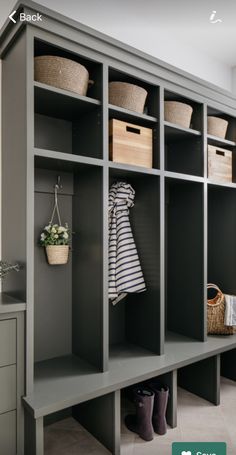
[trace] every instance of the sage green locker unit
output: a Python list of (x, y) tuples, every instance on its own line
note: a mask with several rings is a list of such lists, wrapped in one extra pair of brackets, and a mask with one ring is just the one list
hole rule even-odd
[[(4, 367), (7, 357), (11, 358), (18, 374), (25, 374), (25, 426), (26, 442), (24, 455), (44, 455), (44, 427), (50, 418), (55, 421), (58, 412), (68, 412), (81, 422), (113, 453), (118, 455), (120, 450), (120, 390), (151, 378), (163, 376), (173, 391), (169, 409), (169, 421), (176, 425), (177, 370), (181, 369), (179, 379), (185, 387), (215, 403), (219, 403), (220, 355), (224, 356), (222, 373), (235, 378), (232, 364), (235, 360), (236, 337), (207, 337), (206, 285), (208, 281), (222, 283), (225, 292), (236, 293), (235, 263), (236, 233), (236, 182), (225, 185), (209, 181), (207, 173), (207, 144), (226, 147), (236, 152), (236, 97), (212, 85), (33, 2), (26, 0), (16, 6), (16, 19), (20, 12), (31, 15), (39, 12), (44, 17), (41, 23), (5, 23), (0, 38), (0, 54), (3, 61), (3, 132), (2, 159), (3, 259), (23, 264), (19, 274), (9, 276), (3, 283), (4, 292), (20, 300), (13, 305), (15, 311), (26, 301), (26, 362), (14, 360), (14, 350), (3, 351)], [(147, 293), (130, 296), (115, 306), (108, 303), (108, 187), (116, 180), (127, 180), (136, 190), (135, 205), (129, 213), (147, 287)], [(109, 161), (108, 125), (113, 118), (153, 129), (153, 168), (142, 168)], [(64, 268), (50, 268), (46, 262), (44, 252), (37, 244), (41, 229), (48, 221), (53, 201), (53, 188), (58, 176), (62, 176), (62, 187), (59, 197), (63, 218), (68, 218), (74, 232), (69, 264)], [(84, 96), (34, 81), (34, 56), (55, 55), (72, 59), (86, 66), (94, 83)], [(145, 113), (138, 113), (109, 104), (108, 92), (109, 82), (118, 80), (142, 86), (148, 93)], [(166, 121), (164, 117), (164, 102), (171, 100), (187, 103), (193, 107), (191, 128), (186, 128)], [(222, 116), (230, 120), (226, 140), (209, 136), (207, 130), (207, 115)], [(18, 445), (23, 434), (23, 423), (20, 432), (17, 413), (16, 430)], [(211, 379), (208, 385), (201, 378), (202, 369)], [(20, 394), (17, 386), (17, 412), (20, 412)], [(17, 213), (17, 222), (21, 227), (16, 236), (14, 222)], [(4, 328), (10, 339), (13, 327)]]

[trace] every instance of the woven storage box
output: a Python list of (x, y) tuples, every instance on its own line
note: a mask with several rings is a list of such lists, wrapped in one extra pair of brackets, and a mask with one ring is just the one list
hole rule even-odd
[(234, 328), (230, 326), (224, 326), (225, 310), (225, 300), (224, 295), (221, 291), (216, 285), (212, 284), (208, 284), (207, 289), (214, 288), (217, 292), (216, 296), (212, 299), (207, 299), (207, 328), (208, 334), (228, 335), (232, 335), (234, 332)]
[(193, 109), (191, 106), (185, 103), (180, 102), (176, 101), (165, 101), (164, 106), (164, 115), (165, 121), (179, 125), (183, 127), (189, 128), (190, 126)]
[(114, 119), (109, 121), (109, 144), (110, 160), (117, 162), (151, 168), (152, 166), (152, 129), (142, 127)]
[(228, 121), (224, 120), (224, 119), (212, 116), (208, 116), (207, 120), (208, 130), (208, 134), (211, 135), (224, 139), (226, 135), (228, 125)]
[(89, 79), (89, 74), (86, 68), (82, 65), (74, 61), (69, 59), (56, 56), (44, 55), (46, 56), (41, 56), (35, 57), (34, 62), (34, 77), (36, 81), (50, 85), (59, 88), (71, 91), (81, 95), (86, 95), (88, 87)]
[(208, 177), (209, 179), (221, 182), (232, 182), (233, 178), (232, 171), (232, 151), (210, 145), (208, 145)]
[(67, 245), (49, 245), (47, 246), (46, 247), (46, 251), (48, 262), (51, 265), (62, 265), (67, 263), (68, 262), (69, 250), (69, 246)]
[(143, 113), (146, 99), (147, 95), (147, 91), (143, 88), (136, 85), (124, 82), (109, 82), (109, 103), (115, 105), (134, 111), (141, 113)]

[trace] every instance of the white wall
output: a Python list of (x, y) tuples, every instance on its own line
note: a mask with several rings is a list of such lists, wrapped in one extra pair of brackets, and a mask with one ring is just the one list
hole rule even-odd
[[(179, 17), (180, 23), (167, 20), (163, 22), (162, 16), (168, 19), (168, 14), (160, 9), (160, 5), (165, 4), (167, 0), (123, 0), (38, 0), (38, 3), (57, 11), (113, 37), (133, 46), (167, 62), (188, 72), (228, 90), (232, 89), (232, 75), (230, 66), (206, 53), (204, 48), (194, 48), (188, 44), (188, 37), (192, 31), (186, 28), (186, 35), (180, 39), (179, 35), (184, 29), (184, 18)], [(16, 0), (0, 0), (0, 27), (13, 7)], [(180, 3), (179, 9), (180, 13), (184, 11), (184, 6)], [(201, 35), (201, 26), (197, 32)], [(150, 11), (155, 12), (150, 16)], [(210, 35), (207, 39), (211, 39)]]
[(235, 93), (236, 95), (236, 66), (232, 68), (232, 89), (233, 93)]

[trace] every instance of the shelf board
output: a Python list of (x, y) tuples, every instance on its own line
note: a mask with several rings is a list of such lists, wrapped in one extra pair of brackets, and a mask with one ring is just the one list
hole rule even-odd
[(179, 180), (195, 182), (200, 183), (204, 183), (204, 177), (197, 176), (188, 174), (178, 173), (169, 171), (165, 171), (165, 177), (167, 178)]
[(157, 123), (158, 119), (156, 117), (150, 116), (146, 114), (143, 114), (133, 111), (117, 106), (109, 104), (108, 106), (109, 110), (109, 118), (115, 118), (119, 120), (130, 121), (132, 122), (132, 120), (137, 121), (145, 126), (145, 125)]
[(68, 91), (57, 88), (44, 84), (38, 82), (34, 82), (35, 104), (35, 112), (44, 115), (62, 119), (69, 120), (77, 119), (80, 114), (83, 114), (95, 109), (102, 104), (98, 100), (88, 97), (84, 96)]
[(139, 166), (125, 164), (123, 163), (119, 163), (111, 161), (109, 161), (109, 168), (111, 169), (122, 170), (125, 172), (131, 172), (143, 174), (157, 175), (158, 177), (160, 174), (160, 170), (153, 168), (147, 168)]
[(167, 140), (171, 141), (178, 140), (190, 137), (192, 136), (201, 137), (202, 133), (199, 131), (190, 128), (186, 128), (166, 121), (164, 121), (165, 131), (165, 133)]
[(80, 155), (77, 155), (44, 149), (34, 148), (34, 155), (36, 159), (36, 163), (39, 167), (46, 168), (55, 168), (55, 165), (59, 169), (61, 166), (62, 170), (73, 169), (74, 166), (79, 165), (88, 165), (103, 166), (103, 160)]
[(220, 147), (229, 146), (227, 147), (232, 147), (236, 146), (236, 143), (233, 141), (232, 141), (225, 139), (220, 138), (215, 136), (209, 135), (207, 135), (208, 144), (213, 145)]
[(4, 293), (0, 293), (0, 314), (5, 313), (11, 313), (21, 311), (25, 311), (26, 309), (26, 303), (3, 292)]
[(173, 333), (167, 333), (165, 347), (165, 355), (159, 356), (137, 346), (126, 344), (114, 346), (110, 350), (109, 371), (103, 373), (99, 372), (89, 364), (74, 356), (61, 357), (36, 363), (35, 368), (35, 381), (33, 394), (24, 398), (24, 404), (35, 418), (41, 417), (94, 398), (151, 378), (229, 350), (236, 348), (236, 334), (228, 337), (210, 336), (206, 342), (201, 342)]
[(228, 188), (236, 189), (236, 183), (228, 183), (213, 181), (209, 179), (207, 181), (208, 185), (213, 186), (218, 186)]

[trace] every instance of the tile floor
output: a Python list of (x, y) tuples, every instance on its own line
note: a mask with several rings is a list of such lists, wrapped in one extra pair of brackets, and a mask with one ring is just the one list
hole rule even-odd
[[(122, 436), (122, 446), (121, 455), (171, 455), (171, 443), (175, 441), (223, 441), (227, 443), (227, 455), (236, 455), (236, 382), (231, 381), (222, 378), (221, 389), (221, 405), (216, 407), (204, 400), (182, 389), (178, 388), (178, 427), (174, 429), (168, 429), (167, 435), (161, 436), (156, 435), (153, 441), (149, 442), (142, 441), (138, 436), (128, 431), (122, 422), (121, 426)], [(72, 418), (69, 418), (47, 427), (45, 431), (45, 455), (107, 455), (110, 453), (94, 438)], [(127, 413), (127, 408), (122, 407), (122, 414)]]

